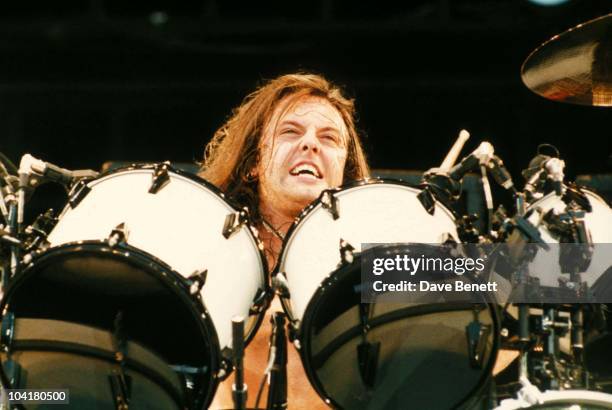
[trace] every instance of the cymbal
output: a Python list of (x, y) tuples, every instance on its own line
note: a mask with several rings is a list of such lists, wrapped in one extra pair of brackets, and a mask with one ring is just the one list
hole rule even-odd
[(553, 37), (532, 52), (525, 61), (521, 69), (521, 76), (525, 85), (534, 92), (550, 100), (582, 105), (603, 106), (612, 106), (612, 14), (608, 14), (579, 25)]

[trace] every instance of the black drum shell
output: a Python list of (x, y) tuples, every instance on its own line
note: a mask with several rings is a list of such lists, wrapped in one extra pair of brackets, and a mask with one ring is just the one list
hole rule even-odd
[[(206, 369), (206, 374), (196, 374), (196, 392), (193, 401), (199, 407), (208, 406), (219, 382), (216, 376), (221, 364), (221, 354), (214, 326), (199, 296), (191, 296), (185, 279), (152, 255), (125, 244), (110, 247), (105, 241), (81, 241), (52, 248), (40, 254), (11, 280), (1, 306), (4, 319), (10, 312), (17, 318), (53, 319), (91, 327), (113, 333), (115, 317), (120, 311), (122, 315), (122, 327), (128, 340), (142, 345), (170, 365), (181, 365), (196, 369)], [(4, 386), (9, 385), (3, 372), (2, 377)], [(10, 346), (10, 340), (3, 340), (4, 344)]]

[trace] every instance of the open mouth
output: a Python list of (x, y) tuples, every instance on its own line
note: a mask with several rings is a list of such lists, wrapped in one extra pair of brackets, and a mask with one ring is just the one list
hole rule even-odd
[(291, 168), (290, 174), (294, 176), (303, 175), (310, 176), (314, 178), (321, 179), (321, 174), (317, 168), (317, 167), (311, 164), (301, 163), (303, 164), (299, 164), (292, 169)]

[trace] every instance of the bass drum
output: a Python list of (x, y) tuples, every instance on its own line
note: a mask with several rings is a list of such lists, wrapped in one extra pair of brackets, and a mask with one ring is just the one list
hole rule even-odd
[[(361, 303), (360, 251), (362, 243), (394, 244), (399, 243), (440, 244), (451, 238), (458, 239), (454, 215), (443, 205), (436, 200), (433, 215), (427, 212), (418, 197), (420, 190), (397, 181), (368, 180), (353, 185), (322, 193), (321, 197), (305, 210), (288, 233), (279, 263), (279, 273), (285, 276), (289, 295), (282, 298), (308, 378), (320, 396), (333, 407), (348, 409), (394, 409), (407, 407), (429, 409), (467, 407), (483, 402), (497, 352), (498, 320), (494, 304), (410, 303)], [(480, 366), (470, 365), (466, 329), (476, 315), (483, 326), (491, 330), (484, 339)], [(340, 243), (352, 245), (356, 253), (355, 261), (342, 263)], [(395, 252), (392, 245), (385, 245), (390, 253)], [(368, 320), (367, 326), (363, 326), (364, 312)], [(440, 386), (444, 386), (444, 393), (440, 395)]]
[[(231, 371), (227, 354), (231, 345), (231, 320), (235, 315), (247, 318), (246, 339), (253, 335), (261, 319), (268, 289), (267, 269), (260, 244), (244, 213), (231, 206), (217, 189), (198, 177), (177, 171), (165, 164), (124, 167), (76, 186), (56, 225), (48, 236), (49, 248), (39, 252), (12, 281), (2, 302), (4, 325), (18, 327), (26, 319), (48, 320), (49, 325), (62, 329), (68, 326), (80, 326), (74, 335), (100, 330), (102, 336), (68, 351), (79, 356), (94, 349), (104, 358), (114, 358), (107, 339), (112, 338), (114, 347), (131, 343), (150, 352), (183, 382), (178, 408), (204, 408), (210, 403), (220, 380)], [(62, 331), (48, 332), (38, 347), (44, 352), (76, 344), (60, 340)], [(29, 335), (5, 343), (10, 353), (4, 357), (6, 363), (28, 344)], [(22, 380), (20, 388), (60, 388), (43, 381), (45, 377), (27, 377), (41, 383), (34, 385)], [(13, 385), (10, 369), (5, 366), (4, 385)], [(152, 380), (167, 380), (161, 385), (176, 386), (176, 381), (157, 375)], [(131, 371), (129, 353), (119, 352), (127, 358), (124, 368)], [(30, 370), (42, 368), (28, 359)], [(83, 371), (82, 378), (93, 377), (93, 371)], [(106, 374), (100, 382), (108, 384)]]
[(536, 404), (533, 404), (528, 401), (519, 399), (508, 399), (501, 402), (500, 406), (493, 410), (519, 410), (523, 409), (538, 410), (608, 410), (612, 409), (612, 395), (598, 392), (575, 390), (567, 390), (565, 391), (547, 391), (538, 395)]

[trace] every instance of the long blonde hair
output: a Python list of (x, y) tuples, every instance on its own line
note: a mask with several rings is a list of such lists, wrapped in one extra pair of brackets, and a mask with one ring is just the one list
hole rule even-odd
[(267, 82), (246, 97), (238, 107), (234, 109), (231, 116), (215, 133), (205, 149), (204, 158), (199, 175), (219, 188), (240, 205), (249, 207), (254, 222), (258, 223), (262, 221), (258, 210), (259, 202), (257, 184), (257, 177), (253, 175), (259, 161), (259, 143), (266, 127), (279, 103), (287, 97), (295, 101), (305, 96), (322, 97), (338, 110), (346, 126), (348, 133), (347, 158), (344, 173), (344, 183), (350, 181), (369, 177), (369, 169), (360, 139), (355, 126), (355, 114), (354, 101), (345, 97), (340, 88), (319, 75), (306, 73), (298, 73), (280, 76)]

